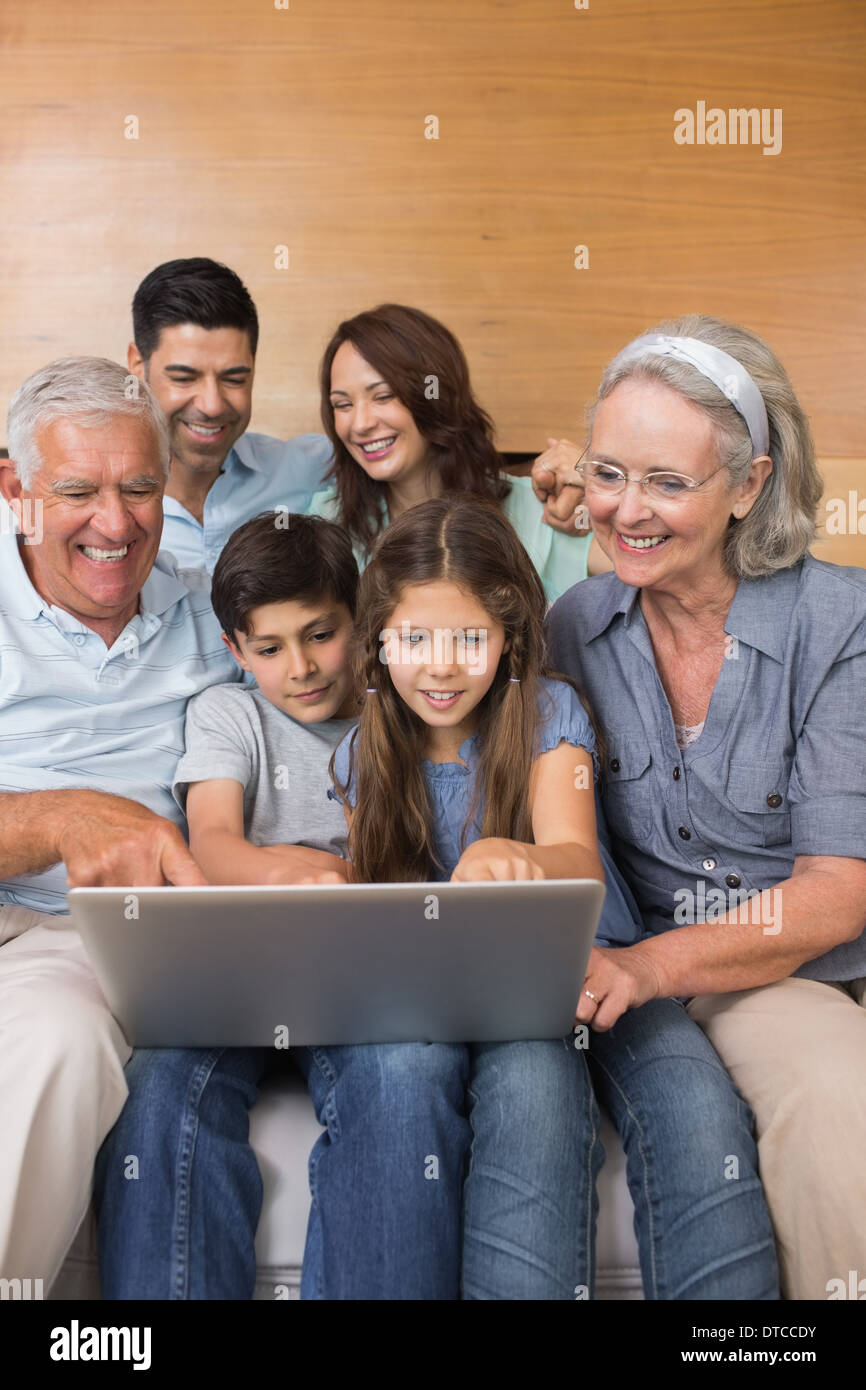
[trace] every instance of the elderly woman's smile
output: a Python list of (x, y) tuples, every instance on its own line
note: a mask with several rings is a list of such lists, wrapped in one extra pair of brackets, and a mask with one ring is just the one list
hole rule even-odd
[[(624, 583), (638, 587), (672, 583), (690, 584), (699, 571), (704, 586), (710, 574), (720, 580), (724, 572), (723, 542), (741, 491), (726, 488), (727, 473), (719, 467), (718, 449), (710, 419), (683, 396), (660, 382), (627, 379), (597, 406), (589, 448), (586, 499), (597, 538)], [(677, 474), (696, 485), (691, 490), (685, 480), (681, 494), (666, 498), (650, 495), (640, 480), (661, 472)], [(626, 475), (629, 481), (617, 489), (616, 470)]]

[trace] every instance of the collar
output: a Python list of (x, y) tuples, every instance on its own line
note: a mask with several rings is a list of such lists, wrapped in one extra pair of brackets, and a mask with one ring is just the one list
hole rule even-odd
[(140, 615), (151, 614), (160, 616), (172, 607), (189, 592), (188, 587), (181, 580), (177, 570), (174, 557), (170, 552), (160, 551), (149, 574), (140, 591)]
[[(765, 577), (740, 580), (724, 626), (724, 631), (778, 661), (782, 661), (791, 625), (803, 566), (808, 560), (803, 561)], [(599, 593), (596, 612), (586, 624), (586, 643), (590, 642), (605, 632), (617, 615), (623, 615), (623, 624), (627, 629), (640, 613), (637, 603), (640, 590), (626, 585), (613, 574), (608, 574), (595, 581), (604, 591)]]
[[(13, 534), (1, 534), (0, 539), (0, 593), (2, 597), (2, 607), (9, 615), (34, 621), (44, 614), (50, 615), (51, 605), (37, 591), (30, 580), (22, 559), (17, 536)], [(179, 577), (173, 559), (167, 552), (160, 552), (140, 592), (140, 615), (152, 614), (159, 617), (189, 591)]]
[(223, 466), (223, 472), (236, 471), (239, 466), (260, 474), (263, 470), (263, 461), (257, 457), (256, 441), (263, 437), (247, 431), (237, 440), (230, 450)]
[(29, 578), (20, 553), (17, 533), (10, 531), (0, 535), (0, 602), (3, 610), (12, 616), (25, 619), (37, 619), (49, 606), (36, 591)]
[(808, 555), (805, 560), (764, 577), (740, 581), (725, 623), (725, 631), (746, 644), (761, 651), (776, 661), (782, 662), (791, 630), (803, 566), (809, 560)]
[(596, 610), (586, 623), (586, 643), (591, 642), (605, 631), (618, 614), (623, 614), (625, 627), (632, 623), (640, 589), (625, 584), (613, 573), (609, 573), (596, 579), (585, 581), (596, 589)]
[[(243, 470), (257, 473), (262, 471), (262, 465), (256, 458), (254, 449), (246, 433), (230, 449), (217, 476), (236, 474)], [(187, 517), (191, 515), (179, 501), (165, 492), (163, 498), (163, 513), (176, 517)]]

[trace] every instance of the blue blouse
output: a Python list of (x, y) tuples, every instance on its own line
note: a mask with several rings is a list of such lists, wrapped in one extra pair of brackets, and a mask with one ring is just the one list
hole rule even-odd
[[(724, 626), (730, 642), (699, 739), (681, 751), (639, 600), (640, 592), (609, 573), (574, 586), (550, 611), (547, 625), (552, 661), (584, 689), (603, 723), (610, 754), (602, 793), (618, 861), (640, 907), (647, 929), (654, 934), (705, 919), (722, 906), (731, 908), (790, 877), (797, 856), (866, 857), (866, 570), (806, 559), (764, 578), (740, 580)], [(844, 981), (866, 975), (866, 931), (802, 965), (794, 974), (815, 980)], [(773, 935), (782, 923), (767, 921)]]
[[(471, 807), (480, 751), (479, 735), (471, 735), (461, 746), (459, 753), (462, 762), (436, 763), (424, 760), (423, 767), (433, 818), (433, 842), (443, 868), (433, 865), (432, 881), (448, 881), (461, 855), (459, 844), (463, 825)], [(563, 741), (586, 750), (596, 763), (594, 734), (585, 710), (571, 686), (564, 682), (545, 679), (541, 681), (543, 722), (540, 730), (536, 756), (553, 749)], [(628, 888), (613, 861), (601, 806), (596, 796), (600, 855), (604, 867), (607, 890), (597, 935), (600, 944), (631, 945), (643, 935), (640, 914)], [(335, 771), (340, 782), (345, 784), (348, 775), (350, 746), (356, 732), (353, 728), (341, 741), (335, 755)], [(481, 838), (482, 804), (467, 832), (466, 846)], [(354, 774), (346, 793), (352, 806), (357, 800)], [(337, 800), (336, 792), (330, 789), (327, 796)]]

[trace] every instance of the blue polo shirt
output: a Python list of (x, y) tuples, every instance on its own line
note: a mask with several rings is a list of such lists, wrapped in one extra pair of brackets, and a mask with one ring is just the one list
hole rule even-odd
[(180, 568), (200, 568), (212, 573), (222, 548), (234, 530), (260, 513), (281, 508), (297, 513), (305, 513), (314, 493), (321, 488), (332, 459), (332, 446), (326, 436), (305, 434), (286, 441), (247, 431), (233, 446), (205, 499), (202, 525), (175, 499), (166, 495), (163, 502), (164, 520), (161, 546), (174, 555)]
[[(61, 789), (92, 789), (136, 800), (185, 829), (185, 821), (170, 792), (177, 763), (183, 753), (186, 706), (191, 697), (212, 684), (238, 680), (241, 672), (221, 641), (219, 625), (210, 606), (208, 577), (199, 571), (177, 573), (170, 555), (161, 552), (140, 593), (140, 608), (109, 650), (102, 638), (70, 614), (42, 599), (27, 577), (14, 534), (0, 535), (0, 793)], [(66, 912), (66, 870), (60, 863), (42, 872), (0, 882), (0, 904), (15, 904), (50, 914)]]
[[(584, 689), (603, 727), (609, 745), (601, 795), (616, 858), (634, 894), (647, 928), (654, 934), (678, 926), (676, 911), (686, 892), (699, 905), (713, 890), (726, 896), (765, 890), (790, 877), (796, 856), (866, 857), (866, 569), (836, 566), (809, 557), (768, 577), (740, 581), (724, 626), (730, 642), (699, 738), (682, 752), (676, 742), (672, 714), (656, 668), (649, 633), (638, 602), (639, 592), (610, 573), (590, 579), (566, 593), (547, 615), (551, 662)], [(866, 976), (866, 932), (805, 964), (795, 973), (809, 979), (841, 981)]]

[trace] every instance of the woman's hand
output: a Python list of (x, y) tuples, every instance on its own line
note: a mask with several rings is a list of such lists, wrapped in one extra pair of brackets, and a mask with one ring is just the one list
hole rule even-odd
[(539, 864), (533, 859), (530, 846), (504, 838), (487, 838), (476, 841), (464, 851), (451, 876), (451, 881), (462, 882), (525, 880), (545, 879), (545, 873)]
[(591, 529), (584, 501), (584, 488), (579, 476), (574, 472), (583, 452), (569, 440), (548, 438), (548, 449), (533, 462), (531, 477), (534, 493), (544, 505), (543, 520), (553, 528), (571, 536), (588, 534)]
[(637, 1007), (651, 999), (661, 997), (662, 992), (659, 978), (645, 949), (645, 943), (638, 943), (632, 946), (620, 948), (594, 947), (591, 953), (574, 1022), (587, 1024), (599, 1032), (607, 1031), (627, 1009)]

